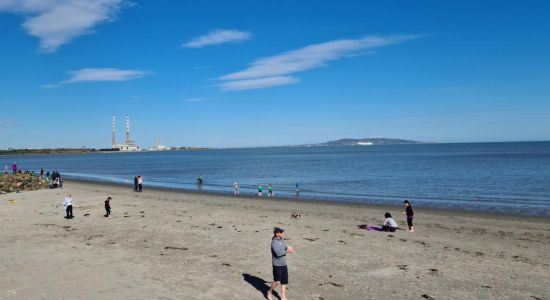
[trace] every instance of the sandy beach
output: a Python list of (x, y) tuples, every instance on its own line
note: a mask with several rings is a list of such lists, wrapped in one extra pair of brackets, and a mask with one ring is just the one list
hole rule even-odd
[[(392, 208), (279, 200), (256, 199), (160, 190), (148, 190), (146, 185), (143, 193), (136, 193), (129, 187), (66, 181), (63, 189), (45, 190), (0, 195), (0, 222), (2, 226), (0, 241), (0, 299), (263, 299), (272, 279), (270, 245), (273, 226), (284, 226), (287, 242), (297, 250), (288, 256), (290, 278), (288, 299), (550, 299), (550, 219), (515, 217), (426, 210), (415, 206), (415, 234), (402, 229), (393, 234), (359, 229), (358, 225), (380, 226), (388, 209), (403, 229), (407, 226), (400, 207)], [(71, 192), (75, 201), (74, 220), (64, 220), (63, 197)], [(103, 202), (108, 195), (112, 197), (113, 218), (104, 218)], [(290, 218), (293, 213), (299, 213), (301, 218)]]

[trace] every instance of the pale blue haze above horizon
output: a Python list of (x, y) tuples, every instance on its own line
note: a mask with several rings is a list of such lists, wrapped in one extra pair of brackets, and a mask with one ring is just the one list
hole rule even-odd
[(43, 0), (0, 0), (0, 148), (111, 147), (111, 114), (117, 117), (117, 142), (124, 142), (124, 116), (130, 114), (132, 139), (143, 148), (151, 146), (157, 138), (166, 146), (241, 147), (305, 144), (345, 138), (382, 137), (441, 142), (548, 141), (550, 137), (550, 1), (207, 1)]

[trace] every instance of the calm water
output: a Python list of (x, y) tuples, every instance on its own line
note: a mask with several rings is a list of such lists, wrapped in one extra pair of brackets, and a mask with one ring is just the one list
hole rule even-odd
[(0, 156), (0, 163), (11, 168), (12, 161), (17, 161), (19, 168), (33, 170), (57, 170), (66, 178), (82, 179), (131, 184), (134, 175), (143, 175), (145, 190), (149, 186), (166, 187), (196, 190), (195, 178), (201, 173), (204, 179), (203, 191), (231, 193), (234, 180), (240, 182), (242, 194), (254, 194), (258, 183), (273, 185), (276, 196), (294, 197), (295, 191), (294, 186), (297, 181), (302, 189), (299, 198), (368, 203), (378, 203), (400, 205), (404, 199), (410, 199), (416, 208), (423, 207), (448, 208), (462, 210), (499, 212), (529, 215), (550, 216), (550, 142), (527, 142), (523, 143), (497, 143), (441, 144), (311, 148), (301, 147), (160, 152), (110, 153), (77, 155)]

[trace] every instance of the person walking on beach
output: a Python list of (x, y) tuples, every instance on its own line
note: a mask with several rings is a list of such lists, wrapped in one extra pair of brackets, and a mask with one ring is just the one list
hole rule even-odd
[(4, 173), (7, 174), (8, 174), (8, 165), (5, 165), (4, 168)]
[(298, 197), (300, 192), (300, 188), (297, 182), (296, 181), (295, 188), (296, 196)]
[(269, 184), (268, 187), (268, 198), (273, 197), (274, 197), (273, 190), (273, 188), (271, 184)]
[(233, 186), (234, 188), (234, 195), (236, 196), (240, 195), (240, 187), (238, 183), (239, 182), (234, 182)]
[(272, 259), (273, 275), (274, 279), (267, 293), (267, 299), (272, 300), (272, 293), (274, 289), (279, 285), (281, 286), (281, 300), (287, 300), (286, 295), (286, 290), (288, 283), (288, 271), (286, 257), (287, 253), (294, 253), (295, 251), (292, 247), (287, 245), (284, 239), (284, 228), (274, 227), (274, 235), (272, 239), (271, 246)]
[(111, 218), (111, 211), (110, 200), (113, 199), (109, 196), (104, 202), (106, 213), (105, 217), (110, 218)]
[(142, 192), (143, 179), (141, 175), (139, 176), (138, 177), (138, 192)]
[(69, 193), (64, 199), (63, 205), (66, 211), (66, 219), (72, 219), (73, 217), (73, 202), (72, 195)]
[(13, 162), (12, 167), (12, 171), (14, 176), (17, 172), (17, 166), (16, 162)]
[(135, 176), (134, 179), (134, 191), (137, 192), (138, 190), (138, 176)]
[(260, 183), (258, 186), (258, 197), (261, 198), (263, 197), (263, 187)]
[(404, 214), (405, 213), (407, 217), (408, 231), (409, 232), (414, 232), (414, 228), (413, 224), (414, 214), (412, 207), (409, 201), (407, 200), (405, 200), (404, 202), (405, 210)]

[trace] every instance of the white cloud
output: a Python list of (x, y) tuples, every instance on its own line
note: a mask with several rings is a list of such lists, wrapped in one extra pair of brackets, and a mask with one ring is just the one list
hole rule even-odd
[(22, 25), (28, 34), (36, 37), (40, 39), (40, 47), (42, 51), (50, 53), (54, 52), (61, 46), (71, 41), (76, 37), (93, 32), (93, 28), (97, 25), (104, 22), (112, 21), (118, 10), (122, 7), (124, 3), (130, 3), (125, 0), (0, 0), (0, 12), (4, 12), (21, 14), (25, 16), (25, 20)]
[(268, 77), (252, 79), (236, 80), (228, 81), (220, 83), (220, 88), (225, 91), (240, 90), (260, 89), (263, 88), (285, 85), (296, 83), (300, 81), (298, 78), (290, 76), (275, 76), (271, 77)]
[(222, 82), (220, 86), (222, 90), (229, 90), (267, 87), (295, 83), (299, 79), (287, 75), (320, 67), (326, 65), (328, 62), (355, 55), (359, 52), (364, 51), (371, 51), (376, 48), (392, 45), (419, 38), (419, 35), (400, 35), (398, 36), (371, 36), (359, 39), (351, 39), (337, 40), (316, 44), (306, 46), (298, 49), (289, 51), (275, 56), (260, 58), (250, 63), (249, 67), (243, 70), (225, 75), (219, 78)]
[(183, 47), (192, 48), (199, 48), (210, 45), (215, 45), (225, 43), (232, 43), (245, 41), (251, 38), (251, 34), (248, 32), (236, 30), (214, 30), (203, 36), (194, 39), (189, 42), (182, 45)]
[(126, 81), (143, 77), (151, 73), (147, 71), (135, 70), (124, 70), (113, 68), (86, 68), (78, 70), (66, 72), (71, 75), (71, 78), (54, 84), (45, 84), (40, 87), (48, 89), (60, 87), (64, 84), (69, 84), (81, 82), (98, 82), (102, 81), (107, 82), (109, 81), (114, 82)]

